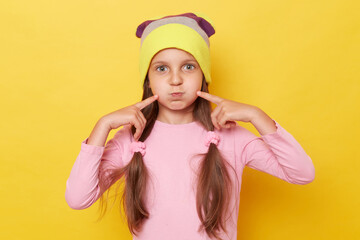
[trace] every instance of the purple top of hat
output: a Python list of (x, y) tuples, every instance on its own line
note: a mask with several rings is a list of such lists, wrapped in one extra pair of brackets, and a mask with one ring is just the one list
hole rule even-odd
[[(191, 18), (195, 20), (198, 24), (204, 31), (207, 35), (209, 37), (215, 33), (215, 30), (211, 24), (203, 18), (199, 17), (193, 13), (183, 13), (185, 14), (173, 15), (166, 16), (162, 18), (159, 18), (161, 19), (166, 18), (173, 17), (182, 16)], [(140, 39), (145, 29), (150, 23), (159, 19), (156, 19), (154, 20), (148, 20), (142, 23), (137, 27), (136, 36)]]

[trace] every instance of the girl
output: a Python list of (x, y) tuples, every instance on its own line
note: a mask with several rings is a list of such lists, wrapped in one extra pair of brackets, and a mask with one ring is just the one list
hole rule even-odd
[[(80, 151), (66, 183), (65, 199), (72, 209), (84, 209), (89, 207), (100, 198), (103, 204), (103, 193), (122, 177), (125, 182), (122, 198), (128, 226), (135, 239), (144, 240), (193, 239), (228, 239), (235, 240), (237, 236), (237, 224), (242, 173), (245, 166), (265, 172), (293, 184), (308, 184), (314, 180), (314, 167), (312, 161), (294, 137), (258, 107), (221, 98), (208, 93), (208, 86), (211, 81), (210, 68), (209, 37), (215, 33), (211, 20), (198, 14), (186, 13), (146, 21), (138, 26), (136, 36), (141, 38), (140, 61), (140, 72), (143, 89), (142, 101), (110, 113), (100, 118), (89, 137), (82, 142)], [(258, 137), (246, 129), (238, 125), (236, 121), (251, 122), (262, 136)], [(110, 130), (118, 128), (123, 126), (105, 145)], [(212, 112), (210, 102), (216, 103), (216, 107)]]

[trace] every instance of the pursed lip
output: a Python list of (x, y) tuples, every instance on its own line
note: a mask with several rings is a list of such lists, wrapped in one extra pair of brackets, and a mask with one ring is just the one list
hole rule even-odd
[(180, 97), (185, 93), (183, 92), (173, 92), (169, 94), (172, 96), (175, 97)]

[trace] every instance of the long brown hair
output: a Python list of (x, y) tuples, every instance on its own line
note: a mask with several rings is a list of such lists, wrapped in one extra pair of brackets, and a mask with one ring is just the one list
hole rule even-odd
[[(211, 143), (208, 152), (204, 155), (199, 167), (198, 171), (196, 199), (196, 207), (199, 218), (202, 224), (198, 230), (205, 230), (208, 236), (220, 239), (217, 232), (221, 227), (226, 233), (225, 222), (225, 217), (228, 212), (231, 194), (233, 194), (231, 190), (233, 185), (226, 166), (231, 167), (236, 174), (236, 172), (230, 164), (223, 157), (215, 144)], [(139, 152), (135, 152), (130, 162), (122, 168), (105, 171), (99, 175), (100, 194), (104, 193), (108, 188), (124, 176), (125, 180), (124, 190), (121, 198), (126, 215), (128, 227), (131, 233), (135, 235), (140, 231), (145, 220), (149, 218), (149, 213), (146, 206), (144, 197), (149, 176), (148, 171), (142, 156)], [(195, 106), (193, 112), (194, 120), (199, 121), (207, 131), (213, 131), (214, 127), (211, 118), (211, 107), (210, 102), (198, 96), (195, 102)], [(139, 141), (145, 141), (151, 132), (158, 115), (159, 109), (157, 101), (156, 101), (141, 110), (147, 122)], [(147, 75), (143, 87), (142, 100), (154, 95), (149, 86), (149, 80)], [(101, 194), (100, 203), (100, 211), (104, 210), (100, 217), (101, 219), (106, 210), (106, 202)], [(208, 87), (203, 75), (202, 87), (201, 91), (208, 92)], [(132, 134), (135, 134), (135, 127), (131, 126)], [(118, 190), (121, 182), (119, 180)], [(108, 200), (109, 191), (107, 197)]]

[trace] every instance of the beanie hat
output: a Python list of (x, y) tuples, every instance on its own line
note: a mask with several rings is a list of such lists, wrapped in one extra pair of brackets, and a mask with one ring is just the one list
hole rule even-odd
[(171, 48), (178, 48), (192, 54), (199, 64), (208, 85), (211, 81), (210, 43), (208, 38), (215, 33), (215, 29), (210, 19), (202, 14), (196, 13), (183, 13), (185, 14), (171, 15), (157, 18), (145, 21), (137, 27), (136, 36), (141, 39), (139, 66), (140, 74), (140, 80), (143, 85), (149, 66), (154, 55), (162, 49)]

